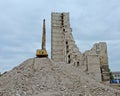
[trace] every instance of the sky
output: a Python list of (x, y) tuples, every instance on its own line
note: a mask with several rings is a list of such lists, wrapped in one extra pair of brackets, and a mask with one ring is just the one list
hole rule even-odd
[(70, 25), (72, 29), (72, 33), (75, 40), (81, 52), (91, 49), (94, 43), (102, 42), (106, 42), (107, 44), (108, 55), (109, 65), (111, 71), (120, 71), (120, 39), (120, 0), (0, 0), (0, 72), (3, 72), (8, 71), (17, 66), (29, 58), (34, 58), (35, 56), (36, 49), (40, 49), (41, 47), (42, 21), (45, 17), (46, 21), (47, 39), (47, 50), (49, 54), (50, 58), (51, 48), (51, 12), (69, 12), (70, 16)]

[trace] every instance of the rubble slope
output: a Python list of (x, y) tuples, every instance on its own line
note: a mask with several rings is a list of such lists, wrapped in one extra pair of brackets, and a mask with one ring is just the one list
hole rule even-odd
[(98, 82), (87, 76), (85, 73), (81, 72), (80, 68), (77, 68), (68, 64), (61, 63), (57, 64), (54, 63), (54, 62), (47, 58), (32, 58), (27, 60), (12, 70), (4, 74), (0, 77), (0, 96), (120, 96), (120, 91), (109, 87)]

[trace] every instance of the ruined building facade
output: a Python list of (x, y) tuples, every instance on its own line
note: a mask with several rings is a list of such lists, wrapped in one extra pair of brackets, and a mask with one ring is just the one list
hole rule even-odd
[(109, 72), (108, 61), (107, 50), (107, 46), (105, 42), (102, 42), (94, 44), (93, 48), (89, 50), (88, 50), (83, 53), (80, 52), (79, 49), (75, 43), (72, 33), (72, 28), (70, 26), (69, 13), (61, 13), (53, 12), (51, 15), (51, 59), (55, 62), (64, 62), (68, 64), (72, 64), (74, 66), (81, 68), (81, 70), (87, 73), (98, 81), (108, 81), (109, 79)]

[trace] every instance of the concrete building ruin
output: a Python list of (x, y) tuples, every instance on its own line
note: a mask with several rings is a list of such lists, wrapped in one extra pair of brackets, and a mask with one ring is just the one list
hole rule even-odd
[(81, 69), (89, 74), (98, 81), (108, 81), (109, 79), (109, 70), (108, 61), (107, 50), (107, 46), (105, 42), (102, 42), (94, 44), (93, 48), (83, 53), (80, 52), (79, 49), (75, 43), (72, 33), (72, 28), (70, 26), (69, 13), (61, 13), (53, 12), (51, 15), (51, 59), (55, 62), (64, 62), (68, 64), (72, 64), (73, 65), (81, 68)]

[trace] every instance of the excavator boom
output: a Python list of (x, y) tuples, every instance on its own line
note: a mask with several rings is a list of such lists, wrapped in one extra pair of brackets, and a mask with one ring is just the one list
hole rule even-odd
[(43, 28), (42, 41), (42, 47), (41, 45), (42, 49), (42, 50), (46, 50), (46, 33), (45, 22), (45, 18), (43, 21)]

